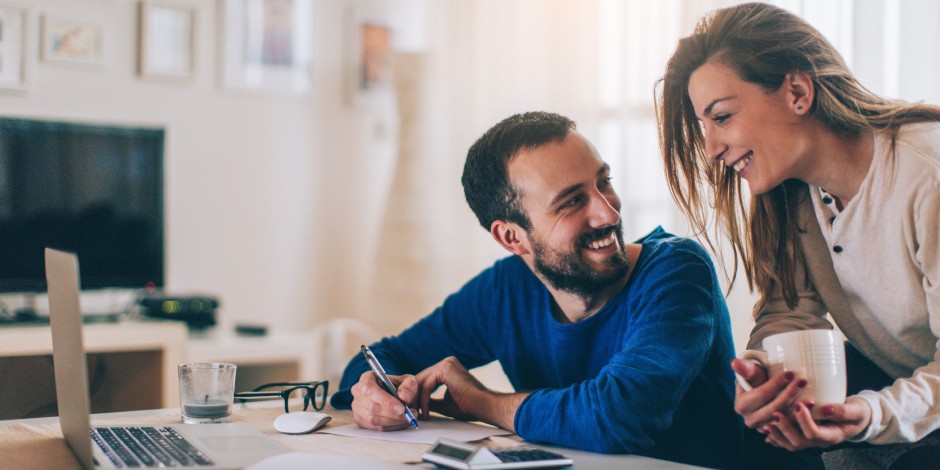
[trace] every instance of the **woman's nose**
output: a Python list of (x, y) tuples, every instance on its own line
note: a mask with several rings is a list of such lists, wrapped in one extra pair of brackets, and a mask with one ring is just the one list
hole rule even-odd
[(727, 148), (727, 145), (723, 144), (714, 132), (706, 131), (704, 133), (705, 149), (707, 160), (713, 163), (720, 163), (725, 156)]

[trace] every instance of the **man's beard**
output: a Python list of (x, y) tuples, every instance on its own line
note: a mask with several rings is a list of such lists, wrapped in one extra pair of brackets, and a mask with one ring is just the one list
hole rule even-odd
[[(565, 291), (583, 297), (590, 297), (619, 282), (626, 276), (630, 266), (624, 247), (622, 224), (615, 227), (597, 230), (578, 238), (576, 248), (565, 253), (555, 251), (545, 246), (534, 232), (529, 232), (529, 237), (532, 242), (535, 270), (555, 289)], [(611, 231), (614, 231), (621, 250), (606, 260), (604, 266), (608, 269), (600, 270), (596, 269), (582, 255), (581, 248), (585, 247), (587, 242), (609, 236)]]

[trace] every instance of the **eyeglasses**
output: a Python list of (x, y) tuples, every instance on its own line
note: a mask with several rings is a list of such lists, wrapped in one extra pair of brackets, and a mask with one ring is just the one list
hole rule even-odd
[[(234, 394), (234, 398), (240, 400), (243, 404), (245, 400), (262, 399), (276, 397), (281, 397), (284, 401), (284, 405), (285, 413), (289, 413), (289, 402), (291, 398), (298, 398), (303, 397), (303, 410), (306, 411), (308, 406), (312, 406), (315, 410), (320, 411), (325, 407), (329, 384), (328, 380), (312, 382), (288, 382), (270, 383), (259, 386), (251, 391), (239, 392)], [(264, 390), (276, 387), (280, 387), (280, 390)]]

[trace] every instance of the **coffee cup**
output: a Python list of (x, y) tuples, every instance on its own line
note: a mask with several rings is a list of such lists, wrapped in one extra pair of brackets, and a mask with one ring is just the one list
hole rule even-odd
[(763, 351), (749, 350), (742, 354), (742, 358), (756, 361), (766, 368), (770, 379), (786, 371), (792, 371), (809, 382), (798, 396), (796, 401), (813, 403), (812, 414), (815, 419), (823, 419), (821, 412), (824, 405), (844, 403), (846, 398), (846, 375), (844, 343), (841, 335), (832, 330), (801, 330), (777, 334), (764, 338), (762, 343)]

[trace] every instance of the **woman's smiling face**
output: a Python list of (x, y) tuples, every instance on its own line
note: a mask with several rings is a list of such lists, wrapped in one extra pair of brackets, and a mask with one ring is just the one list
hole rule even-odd
[(688, 93), (704, 133), (706, 158), (712, 163), (722, 163), (732, 168), (745, 180), (752, 194), (765, 193), (790, 178), (799, 178), (801, 173), (798, 163), (805, 153), (799, 129), (805, 121), (801, 118), (808, 112), (811, 102), (790, 84), (790, 74), (777, 91), (768, 92), (758, 85), (744, 81), (729, 67), (717, 60), (711, 60), (700, 67), (690, 77)]

